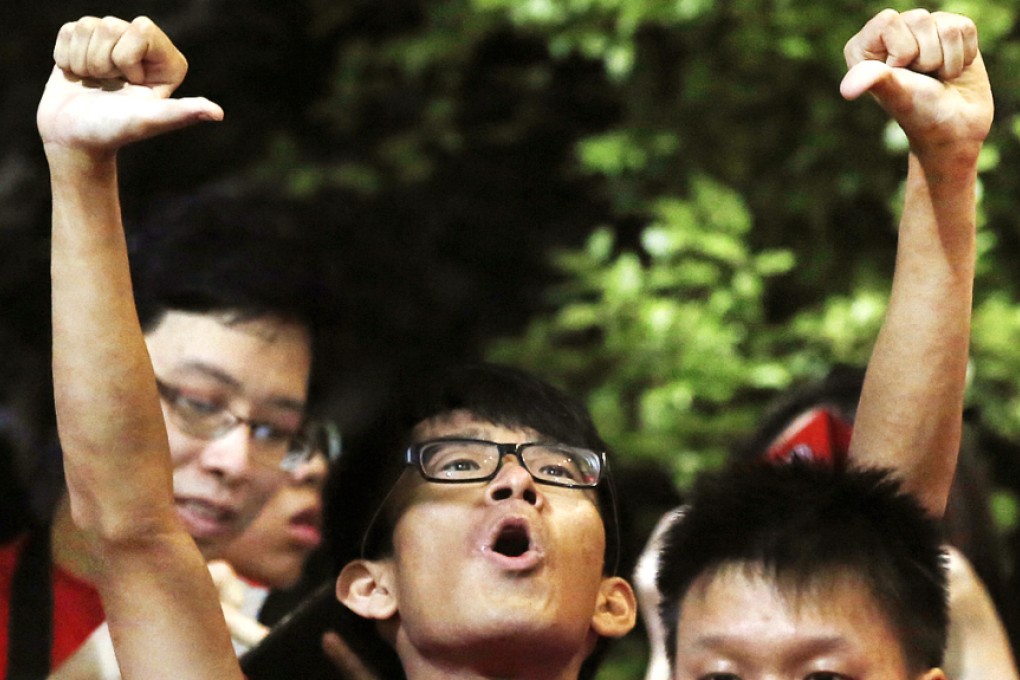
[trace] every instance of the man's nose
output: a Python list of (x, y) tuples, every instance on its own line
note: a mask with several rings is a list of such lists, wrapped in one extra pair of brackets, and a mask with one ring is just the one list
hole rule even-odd
[(514, 454), (507, 454), (503, 459), (502, 466), (496, 476), (489, 484), (487, 488), (487, 497), (490, 502), (497, 502), (512, 499), (520, 499), (532, 505), (538, 507), (544, 502), (544, 498), (537, 486), (533, 477)]
[(294, 484), (313, 488), (317, 490), (321, 489), (328, 473), (329, 465), (326, 457), (322, 453), (316, 452), (310, 459), (299, 464), (294, 470), (292, 474)]
[(247, 474), (251, 461), (251, 449), (253, 445), (250, 428), (246, 423), (240, 423), (221, 436), (204, 442), (201, 454), (201, 460), (203, 468), (228, 481), (240, 479)]

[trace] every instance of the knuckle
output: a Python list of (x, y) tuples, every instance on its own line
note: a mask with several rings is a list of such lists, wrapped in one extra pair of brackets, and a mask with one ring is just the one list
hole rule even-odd
[(901, 15), (904, 21), (911, 24), (921, 22), (928, 20), (932, 16), (928, 10), (921, 8), (919, 8), (903, 12)]
[(76, 32), (83, 33), (87, 33), (93, 31), (100, 22), (99, 18), (92, 16), (83, 16), (73, 24)]
[(901, 15), (897, 10), (890, 8), (886, 8), (878, 13), (872, 20), (875, 23), (880, 26), (886, 26), (899, 20)]
[(963, 38), (964, 32), (961, 26), (955, 24), (951, 24), (941, 28), (939, 33), (943, 40), (955, 41)]
[(99, 22), (98, 18), (89, 16), (85, 16), (70, 25), (69, 32), (74, 38), (84, 40), (88, 38), (95, 30)]
[(151, 33), (159, 30), (156, 24), (148, 17), (143, 15), (137, 17), (130, 22), (130, 30), (145, 34)]

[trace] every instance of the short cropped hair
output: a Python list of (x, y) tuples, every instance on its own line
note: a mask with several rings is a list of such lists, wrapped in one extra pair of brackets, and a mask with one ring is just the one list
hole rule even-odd
[(154, 209), (147, 219), (132, 221), (127, 228), (133, 285), (140, 322), (145, 333), (155, 330), (168, 310), (223, 315), (231, 322), (271, 316), (306, 328), (314, 334), (332, 314), (333, 298), (323, 283), (321, 253), (313, 241), (316, 230), (309, 226), (312, 210), (306, 205), (265, 190), (235, 191), (223, 188), (212, 188), (174, 199)]
[(672, 666), (676, 664), (676, 644), (682, 601), (696, 579), (728, 565), (741, 564), (757, 565), (781, 587), (795, 590), (847, 575), (859, 578), (870, 590), (871, 596), (895, 630), (907, 664), (913, 673), (941, 666), (947, 638), (948, 619), (945, 565), (938, 525), (912, 496), (902, 490), (889, 471), (795, 461), (783, 466), (755, 461), (733, 465), (722, 472), (702, 476), (695, 485), (686, 514), (669, 529), (662, 550), (657, 585), (662, 596), (660, 615), (667, 634), (667, 649)]

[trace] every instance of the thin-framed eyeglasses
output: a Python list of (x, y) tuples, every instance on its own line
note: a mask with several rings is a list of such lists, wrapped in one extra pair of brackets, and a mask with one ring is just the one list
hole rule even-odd
[(318, 421), (308, 420), (295, 430), (271, 422), (240, 416), (231, 411), (225, 403), (197, 398), (186, 393), (183, 389), (157, 378), (156, 383), (159, 394), (167, 409), (168, 419), (183, 432), (195, 438), (211, 441), (222, 437), (241, 425), (247, 425), (252, 444), (251, 450), (252, 459), (259, 464), (291, 471), (318, 453), (328, 456), (335, 449), (339, 454), (339, 448), (330, 442)]

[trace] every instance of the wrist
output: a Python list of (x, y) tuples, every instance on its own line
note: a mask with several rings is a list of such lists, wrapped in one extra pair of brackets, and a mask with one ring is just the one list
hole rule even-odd
[(62, 180), (85, 179), (99, 179), (115, 177), (116, 171), (116, 150), (101, 150), (74, 148), (56, 144), (44, 144), (44, 150), (50, 170), (51, 180), (55, 183)]
[(929, 184), (973, 183), (977, 178), (978, 161), (982, 145), (981, 141), (975, 142), (958, 142), (924, 147), (912, 144), (910, 150), (910, 163), (915, 164), (922, 170)]

